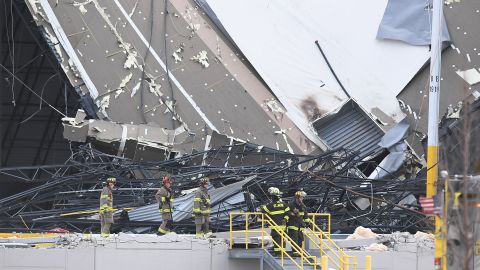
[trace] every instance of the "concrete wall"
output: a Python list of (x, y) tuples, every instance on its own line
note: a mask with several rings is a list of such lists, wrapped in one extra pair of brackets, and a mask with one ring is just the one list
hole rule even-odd
[(168, 239), (151, 235), (139, 235), (131, 236), (123, 235), (119, 237), (112, 237), (106, 240), (94, 237), (91, 242), (70, 243), (64, 247), (46, 248), (0, 248), (0, 270), (30, 270), (41, 269), (84, 270), (124, 270), (158, 269), (185, 270), (189, 269), (200, 270), (225, 270), (260, 269), (259, 260), (229, 260), (228, 255), (228, 246), (224, 240), (209, 240), (178, 237), (174, 239)]
[[(121, 234), (104, 239), (96, 235), (72, 235), (62, 236), (56, 247), (48, 248), (4, 248), (0, 243), (0, 270), (35, 270), (39, 269), (84, 270), (132, 270), (155, 269), (184, 270), (247, 270), (260, 269), (260, 263), (258, 259), (230, 259), (227, 241), (221, 238), (213, 239), (197, 239), (190, 236), (171, 234), (161, 237), (154, 235), (137, 235)], [(376, 252), (358, 251), (347, 251), (348, 255), (357, 257), (357, 270), (365, 269), (365, 256), (372, 256), (372, 265), (374, 270), (433, 270), (433, 249), (418, 248), (416, 244), (397, 245), (395, 251)], [(335, 268), (332, 262), (330, 268)], [(264, 269), (268, 270), (267, 264)], [(312, 250), (312, 255), (316, 255)]]

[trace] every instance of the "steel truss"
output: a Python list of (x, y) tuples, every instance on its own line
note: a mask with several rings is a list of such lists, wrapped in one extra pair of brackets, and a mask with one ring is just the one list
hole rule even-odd
[[(11, 230), (49, 230), (56, 227), (64, 227), (72, 231), (98, 231), (98, 220), (91, 218), (92, 214), (64, 215), (68, 213), (98, 209), (98, 195), (102, 186), (102, 180), (109, 176), (118, 177), (118, 186), (114, 193), (114, 208), (134, 208), (155, 203), (154, 194), (160, 185), (159, 179), (166, 174), (173, 175), (177, 197), (181, 191), (197, 187), (197, 179), (201, 176), (209, 176), (215, 187), (225, 186), (255, 175), (256, 177), (243, 186), (244, 202), (229, 206), (226, 199), (216, 204), (220, 205), (218, 213), (212, 213), (212, 229), (219, 231), (228, 230), (228, 211), (236, 210), (255, 211), (260, 205), (269, 201), (266, 191), (270, 186), (277, 186), (284, 192), (285, 200), (291, 200), (295, 191), (302, 189), (308, 193), (305, 203), (311, 212), (328, 212), (332, 214), (332, 230), (340, 232), (351, 232), (358, 226), (370, 227), (379, 232), (428, 230), (431, 226), (423, 214), (418, 211), (416, 205), (398, 205), (402, 200), (411, 194), (417, 197), (424, 193), (425, 179), (401, 179), (376, 180), (366, 179), (358, 168), (378, 164), (367, 164), (354, 152), (344, 149), (337, 149), (315, 156), (295, 155), (246, 143), (229, 145), (168, 160), (156, 162), (145, 162), (132, 160), (106, 154), (91, 148), (87, 145), (80, 146), (64, 164), (52, 166), (20, 167), (0, 169), (0, 175), (6, 175), (31, 184), (29, 189), (0, 200), (0, 227)], [(152, 232), (159, 225), (150, 221), (129, 221), (128, 214), (122, 213), (116, 225), (116, 230), (140, 232)], [(175, 223), (175, 231), (180, 232), (190, 232), (194, 230), (192, 218)], [(366, 198), (369, 203), (368, 207), (362, 210), (355, 201), (360, 198)], [(319, 220), (319, 225), (324, 225), (324, 220)]]

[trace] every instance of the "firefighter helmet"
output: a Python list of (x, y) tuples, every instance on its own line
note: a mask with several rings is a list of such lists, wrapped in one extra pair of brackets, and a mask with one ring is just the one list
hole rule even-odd
[(116, 178), (114, 177), (110, 177), (106, 179), (106, 183), (109, 184), (107, 183), (111, 183), (115, 184), (116, 182)]
[(298, 190), (295, 194), (295, 197), (302, 197), (302, 198), (306, 197), (307, 193), (301, 190), (299, 192)]
[(274, 187), (270, 187), (268, 190), (268, 192), (271, 196), (272, 195), (278, 196), (282, 194), (278, 188)]
[(201, 177), (200, 184), (202, 186), (206, 184), (209, 184), (209, 180), (210, 181), (208, 177), (203, 177), (202, 179)]
[(164, 176), (162, 180), (162, 184), (165, 185), (168, 183), (168, 184), (172, 184), (172, 181), (170, 177), (168, 176)]

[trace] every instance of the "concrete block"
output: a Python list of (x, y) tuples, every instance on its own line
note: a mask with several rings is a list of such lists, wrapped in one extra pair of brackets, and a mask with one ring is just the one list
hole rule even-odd
[(65, 270), (95, 270), (95, 249), (92, 245), (92, 247), (80, 247), (73, 249), (66, 249), (67, 256), (66, 261), (66, 265)]
[(5, 249), (4, 256), (3, 269), (19, 269), (23, 268), (28, 269), (65, 269), (66, 260), (65, 262), (65, 255), (66, 251), (61, 249), (46, 249), (42, 248), (34, 249), (35, 248), (23, 249), (13, 248), (11, 249)]

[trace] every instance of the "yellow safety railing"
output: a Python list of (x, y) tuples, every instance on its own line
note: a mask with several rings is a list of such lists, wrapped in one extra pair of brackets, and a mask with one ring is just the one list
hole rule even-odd
[[(341, 270), (348, 270), (350, 265), (354, 267), (352, 268), (355, 270), (357, 269), (357, 261), (355, 256), (349, 256), (330, 238), (330, 234), (328, 234), (319, 228), (316, 224), (312, 222), (312, 226), (310, 230), (304, 231), (304, 234), (309, 241), (316, 247), (319, 249), (319, 258), (325, 256), (337, 267)], [(326, 252), (330, 252), (330, 254)]]
[[(260, 233), (261, 235), (261, 247), (263, 250), (264, 246), (264, 234), (265, 236), (264, 228), (265, 222), (263, 218), (263, 213), (255, 212), (231, 212), (230, 215), (230, 232), (229, 236), (230, 244), (230, 249), (232, 249), (233, 245), (233, 233), (244, 233), (245, 235), (245, 248), (248, 249), (248, 245), (249, 237), (252, 233)], [(239, 230), (233, 231), (233, 217), (235, 216), (245, 216), (245, 230)], [(253, 224), (257, 217), (257, 221), (260, 215), (261, 227), (259, 230), (253, 230), (249, 229), (249, 223), (251, 220)], [(253, 217), (250, 221), (249, 217)]]
[[(281, 241), (282, 242), (278, 243), (272, 238), (272, 244), (280, 250), (281, 256), (281, 263), (282, 267), (284, 266), (285, 256), (295, 265), (300, 269), (303, 270), (305, 263), (309, 265), (313, 265), (315, 270), (317, 269), (317, 257), (311, 255), (301, 247), (296, 244), (287, 234), (284, 230), (279, 229), (278, 225), (268, 216), (262, 213), (254, 212), (231, 212), (230, 215), (230, 249), (234, 248), (233, 247), (233, 234), (237, 232), (245, 235), (245, 248), (248, 249), (248, 238), (250, 233), (250, 236), (252, 232), (260, 232), (262, 237), (261, 242), (262, 249), (264, 246), (264, 237), (265, 233), (264, 228), (266, 224), (280, 235)], [(233, 220), (235, 216), (245, 216), (245, 230), (233, 231)], [(260, 217), (261, 226), (260, 230), (253, 231), (249, 229), (249, 222), (255, 220), (255, 218), (249, 219), (249, 217)], [(292, 251), (300, 255), (300, 262), (299, 262), (287, 252), (286, 248), (284, 247), (287, 242), (290, 244)]]
[[(271, 239), (275, 247), (281, 250), (281, 265), (284, 266), (285, 257), (294, 263), (300, 269), (304, 269), (304, 264), (313, 265), (315, 270), (317, 267), (317, 261), (327, 265), (330, 260), (339, 270), (350, 270), (350, 265), (355, 270), (357, 269), (357, 260), (356, 256), (349, 256), (330, 238), (331, 218), (330, 214), (324, 213), (315, 213), (309, 214), (312, 221), (310, 228), (303, 230), (305, 238), (303, 244), (306, 240), (313, 244), (319, 251), (318, 257), (311, 254), (305, 250), (304, 246), (300, 247), (290, 238), (284, 230), (279, 229), (278, 225), (267, 215), (257, 212), (232, 212), (230, 215), (230, 249), (233, 249), (233, 233), (240, 233), (245, 236), (245, 249), (248, 249), (248, 245), (249, 237), (254, 233), (259, 233), (261, 236), (261, 247), (264, 248), (264, 236), (268, 234), (265, 231), (265, 225), (268, 225), (271, 229), (276, 231), (280, 236), (281, 242), (279, 243)], [(234, 217), (243, 216), (245, 223), (245, 230), (233, 230), (233, 223)], [(300, 263), (289, 254), (284, 246), (288, 241), (293, 252), (300, 254)], [(326, 218), (328, 226), (326, 231), (322, 230), (315, 222), (320, 218)], [(250, 229), (249, 225), (257, 222), (261, 222), (261, 227), (255, 230)], [(371, 256), (368, 261), (371, 268)]]
[[(329, 236), (330, 236), (331, 230), (331, 214), (327, 213), (308, 213), (309, 216), (312, 221), (313, 224), (317, 224), (317, 221), (320, 219), (326, 219), (327, 221), (327, 229), (322, 231)], [(313, 227), (312, 226), (312, 231), (315, 232), (315, 228)]]

